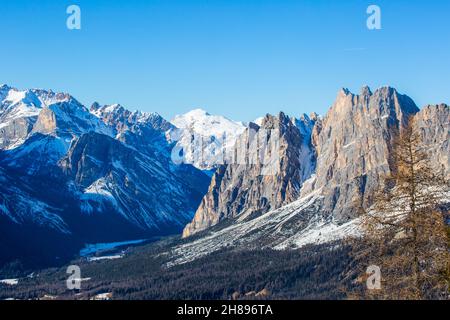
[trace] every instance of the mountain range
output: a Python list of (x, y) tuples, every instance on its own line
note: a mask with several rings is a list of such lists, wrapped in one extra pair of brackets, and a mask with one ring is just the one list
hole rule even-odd
[[(394, 170), (391, 163), (395, 136), (408, 121), (413, 121), (421, 136), (430, 159), (429, 165), (448, 179), (450, 175), (450, 112), (448, 104), (428, 105), (420, 110), (409, 96), (399, 94), (394, 88), (384, 87), (373, 92), (367, 87), (363, 87), (360, 94), (354, 94), (345, 89), (339, 91), (336, 100), (324, 117), (313, 116), (290, 120), (281, 112), (277, 117), (265, 116), (260, 127), (275, 125), (281, 129), (281, 161), (278, 175), (273, 177), (260, 176), (254, 166), (238, 166), (228, 165), (217, 168), (208, 192), (197, 211), (193, 220), (184, 230), (183, 237), (193, 239), (170, 250), (174, 260), (169, 264), (185, 263), (224, 248), (259, 249), (267, 248), (279, 250), (299, 248), (309, 244), (321, 244), (343, 239), (347, 236), (359, 233), (358, 207), (362, 206), (367, 209), (372, 205), (374, 193), (382, 183), (382, 178)], [(294, 126), (299, 130), (291, 130)]]
[[(356, 95), (345, 89), (340, 90), (335, 101), (323, 117), (315, 114), (292, 117), (281, 112), (275, 115), (268, 114), (250, 123), (238, 122), (197, 109), (168, 121), (156, 113), (131, 112), (119, 104), (109, 105), (92, 104), (88, 109), (69, 94), (36, 89), (22, 91), (3, 84), (0, 93), (0, 265), (18, 261), (35, 266), (45, 266), (69, 260), (87, 243), (122, 241), (134, 239), (152, 239), (173, 234), (182, 234), (184, 240), (168, 250), (172, 265), (188, 262), (224, 248), (270, 248), (280, 250), (333, 241), (358, 231), (355, 203), (366, 208), (371, 207), (373, 194), (380, 184), (383, 176), (392, 170), (391, 162), (393, 141), (400, 128), (413, 119), (421, 134), (435, 169), (450, 177), (450, 113), (448, 104), (429, 105), (419, 109), (412, 99), (389, 87), (383, 87), (373, 92), (366, 86)], [(275, 174), (262, 173), (265, 165), (257, 162), (229, 162), (227, 157), (242, 152), (246, 158), (254, 158), (267, 151), (258, 146), (252, 150), (252, 140), (276, 146), (277, 161), (272, 163)]]

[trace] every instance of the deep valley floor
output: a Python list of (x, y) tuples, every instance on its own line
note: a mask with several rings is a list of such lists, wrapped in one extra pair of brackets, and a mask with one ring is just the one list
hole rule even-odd
[(68, 277), (67, 266), (43, 270), (8, 283), (0, 283), (0, 299), (118, 299), (208, 299), (344, 299), (346, 290), (351, 281), (346, 277), (351, 261), (345, 246), (325, 245), (305, 247), (301, 249), (281, 251), (269, 250), (236, 251), (229, 249), (219, 251), (191, 262), (167, 268), (167, 263), (171, 258), (164, 252), (178, 240), (173, 238), (137, 247), (128, 248), (123, 256), (116, 259), (104, 259), (96, 260), (81, 258), (69, 264), (81, 267), (81, 290), (68, 290), (66, 284)]

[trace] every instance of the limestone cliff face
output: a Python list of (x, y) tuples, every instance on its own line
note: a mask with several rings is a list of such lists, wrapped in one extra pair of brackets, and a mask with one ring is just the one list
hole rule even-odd
[(55, 130), (56, 132), (57, 126), (56, 116), (55, 113), (49, 108), (47, 107), (42, 109), (34, 126), (33, 130), (34, 132), (38, 132), (44, 134), (50, 134), (54, 133)]
[[(355, 216), (354, 204), (358, 202), (364, 206), (370, 205), (370, 196), (379, 185), (381, 175), (387, 174), (390, 169), (390, 156), (393, 140), (400, 127), (406, 124), (410, 116), (419, 111), (414, 102), (408, 97), (400, 94), (394, 89), (387, 87), (382, 88), (372, 93), (368, 87), (364, 87), (359, 95), (355, 95), (344, 89), (339, 92), (336, 100), (322, 121), (315, 126), (312, 136), (313, 143), (317, 153), (317, 163), (316, 180), (312, 189), (321, 191), (324, 196), (324, 204), (323, 211), (332, 214), (333, 221), (342, 222)], [(313, 190), (306, 188), (301, 192), (305, 194)]]
[[(196, 213), (192, 222), (185, 227), (183, 236), (186, 237), (212, 226), (225, 219), (230, 218), (247, 219), (280, 207), (295, 200), (299, 197), (303, 182), (310, 176), (314, 169), (314, 155), (310, 141), (310, 134), (314, 121), (305, 116), (299, 120), (291, 119), (281, 112), (278, 116), (267, 115), (263, 120), (260, 127), (255, 124), (250, 124), (249, 128), (243, 133), (234, 146), (235, 153), (231, 163), (218, 168), (213, 177), (208, 191)], [(251, 143), (256, 141), (267, 141), (267, 146), (273, 146), (262, 151), (260, 145), (255, 149)], [(258, 155), (264, 154), (263, 161), (254, 161)], [(239, 160), (240, 155), (245, 158), (244, 162)]]
[(429, 105), (423, 108), (415, 117), (415, 124), (418, 128), (424, 143), (427, 147), (431, 161), (431, 165), (437, 172), (441, 172), (450, 178), (450, 109), (448, 105), (444, 104), (438, 105)]
[(24, 140), (30, 132), (36, 119), (33, 117), (21, 117), (23, 118), (14, 119), (3, 125), (0, 125), (0, 149), (7, 148), (12, 146), (16, 143)]

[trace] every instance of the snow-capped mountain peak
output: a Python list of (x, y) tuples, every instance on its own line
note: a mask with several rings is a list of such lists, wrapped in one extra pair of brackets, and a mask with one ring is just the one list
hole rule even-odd
[(2, 107), (3, 110), (9, 109), (20, 104), (27, 106), (34, 107), (41, 107), (41, 102), (32, 90), (26, 90), (22, 91), (14, 88), (11, 88), (7, 86), (3, 86), (0, 90), (1, 90), (1, 95), (0, 95)]
[(148, 127), (161, 132), (165, 132), (172, 128), (172, 125), (156, 112), (151, 112), (131, 111), (127, 109), (120, 104), (104, 105), (103, 106), (96, 102), (90, 107), (90, 113), (102, 120), (105, 124), (114, 128), (116, 137), (120, 137), (128, 130), (134, 131), (138, 130), (138, 127)]
[(74, 98), (67, 94), (63, 93), (57, 93), (40, 89), (35, 89), (21, 90), (3, 84), (0, 88), (0, 148), (7, 149), (19, 146), (31, 132), (38, 116), (44, 108), (57, 104), (66, 102), (79, 104)]
[(180, 129), (188, 129), (196, 133), (207, 137), (210, 136), (221, 137), (224, 133), (228, 136), (236, 136), (242, 133), (245, 129), (244, 123), (231, 120), (223, 116), (209, 114), (208, 112), (202, 109), (195, 109), (182, 115), (177, 115), (171, 121), (171, 123)]
[(210, 114), (205, 110), (201, 108), (196, 108), (184, 114), (187, 117), (191, 116), (189, 117), (197, 118), (203, 116), (210, 116)]
[(119, 104), (103, 105), (103, 106), (98, 103), (99, 102), (94, 102), (90, 108), (90, 112), (100, 118), (105, 114), (108, 114), (122, 112), (126, 109)]
[(175, 116), (171, 122), (177, 129), (172, 131), (170, 135), (173, 140), (178, 141), (177, 144), (183, 151), (183, 159), (185, 163), (193, 164), (196, 167), (202, 169), (211, 169), (223, 163), (216, 161), (222, 157), (226, 152), (225, 148), (231, 148), (237, 140), (238, 136), (242, 134), (247, 127), (241, 122), (237, 122), (229, 119), (223, 116), (216, 115), (212, 115), (202, 109), (195, 109), (185, 114)]
[(5, 113), (11, 118), (10, 120), (22, 117), (26, 117), (37, 116), (43, 107), (62, 102), (66, 102), (75, 99), (68, 94), (64, 93), (57, 93), (41, 89), (34, 89), (20, 90), (16, 88), (10, 87), (7, 85), (2, 85), (0, 88), (0, 115), (4, 124), (5, 120)]

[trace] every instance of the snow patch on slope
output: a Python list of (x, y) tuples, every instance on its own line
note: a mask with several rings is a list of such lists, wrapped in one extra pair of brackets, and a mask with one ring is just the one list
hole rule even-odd
[[(46, 226), (65, 234), (71, 234), (66, 224), (60, 216), (53, 212), (57, 212), (58, 210), (36, 199), (30, 199), (27, 195), (22, 193), (22, 191), (14, 187), (10, 189), (15, 193), (12, 199), (8, 199), (0, 197), (0, 202), (2, 202), (0, 213), (7, 217), (15, 223), (19, 224), (26, 221), (30, 221), (42, 226)], [(10, 202), (15, 202), (11, 206), (15, 210), (10, 210)]]
[(277, 250), (282, 250), (290, 248), (300, 248), (309, 244), (322, 244), (344, 239), (349, 236), (356, 236), (360, 235), (360, 231), (358, 227), (359, 223), (358, 218), (341, 225), (338, 225), (331, 222), (324, 222), (316, 224), (312, 224), (302, 231), (274, 247)]
[(302, 164), (300, 169), (302, 173), (302, 180), (306, 180), (310, 178), (314, 174), (316, 167), (316, 158), (315, 151), (312, 145), (311, 139), (313, 127), (314, 127), (315, 121), (311, 119), (304, 113), (299, 119), (293, 119), (293, 123), (299, 130), (302, 137), (302, 144), (300, 150), (300, 163)]
[(89, 187), (86, 188), (80, 198), (81, 202), (81, 208), (82, 212), (89, 214), (93, 213), (95, 207), (93, 206), (103, 208), (103, 202), (105, 201), (109, 202), (120, 211), (117, 201), (114, 196), (111, 192), (107, 182), (104, 178), (100, 178), (92, 183)]
[(3, 284), (11, 286), (14, 286), (18, 284), (19, 283), (19, 279), (2, 279), (4, 280), (0, 280), (0, 283)]
[(320, 216), (320, 210), (323, 198), (320, 189), (298, 200), (281, 208), (272, 211), (250, 220), (236, 221), (231, 225), (219, 230), (211, 230), (202, 237), (175, 247), (168, 254), (173, 258), (166, 266), (182, 264), (199, 258), (224, 248), (251, 249), (271, 248), (278, 250), (299, 248), (309, 244), (319, 244), (342, 239), (349, 236), (358, 234), (358, 221), (354, 220), (343, 225), (336, 225), (331, 218)]

